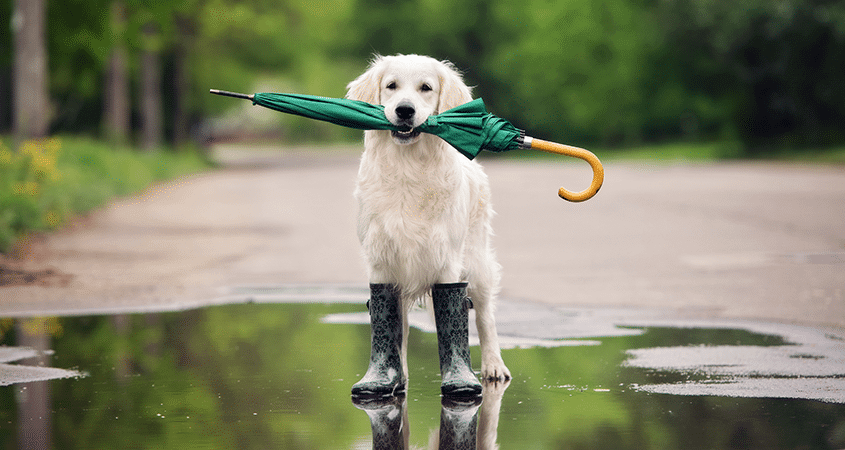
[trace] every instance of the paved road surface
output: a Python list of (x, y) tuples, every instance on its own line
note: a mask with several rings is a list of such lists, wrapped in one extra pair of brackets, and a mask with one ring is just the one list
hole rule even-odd
[[(845, 171), (844, 167), (761, 163), (684, 164), (680, 163), (606, 163), (606, 184), (595, 198), (582, 204), (569, 204), (555, 195), (559, 185), (577, 191), (589, 185), (589, 166), (579, 162), (482, 160), (491, 181), (497, 213), (495, 246), (504, 269), (502, 302), (524, 300), (578, 307), (631, 307), (658, 310), (677, 317), (762, 319), (784, 322), (845, 327)], [(366, 278), (354, 232), (355, 204), (351, 194), (359, 155), (348, 149), (305, 153), (292, 148), (282, 153), (243, 151), (223, 148), (218, 152), (227, 169), (159, 185), (140, 195), (117, 201), (76, 226), (50, 236), (40, 263), (74, 276), (68, 286), (21, 286), (0, 288), (0, 316), (91, 312), (168, 310), (243, 299), (236, 287), (283, 285), (294, 283), (335, 283), (366, 286)]]

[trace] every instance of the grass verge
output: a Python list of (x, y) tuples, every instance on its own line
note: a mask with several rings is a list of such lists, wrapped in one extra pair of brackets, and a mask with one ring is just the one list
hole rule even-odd
[(193, 151), (174, 152), (162, 151), (139, 153), (128, 148), (116, 148), (106, 143), (87, 138), (73, 137), (53, 137), (23, 142), (15, 152), (11, 148), (10, 139), (0, 138), (0, 253), (8, 252), (15, 240), (26, 234), (57, 229), (73, 217), (104, 205), (112, 198), (137, 192), (157, 181), (175, 178), (207, 169), (210, 165), (204, 157)]

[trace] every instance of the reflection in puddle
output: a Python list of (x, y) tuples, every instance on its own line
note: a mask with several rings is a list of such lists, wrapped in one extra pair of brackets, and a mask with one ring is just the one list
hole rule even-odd
[[(444, 397), (441, 400), (441, 407), (439, 428), (430, 433), (427, 450), (466, 449), (493, 450), (497, 448), (497, 433), (502, 397), (510, 382), (484, 382), (482, 396), (464, 399)], [(409, 431), (406, 396), (372, 399), (352, 397), (352, 402), (359, 409), (366, 412), (371, 424), (373, 450), (409, 450)]]
[[(409, 448), (446, 448), (444, 442), (465, 443), (472, 437), (478, 448), (499, 448), (660, 449), (762, 448), (845, 449), (845, 367), (841, 337), (798, 327), (702, 324), (686, 329), (651, 318), (601, 312), (554, 309), (540, 313), (502, 302), (499, 329), (511, 339), (511, 349), (502, 351), (515, 379), (496, 395), (486, 391), (480, 405), (448, 405), (441, 402), (436, 335), (414, 328), (409, 335), (409, 384), (406, 396), (394, 405), (354, 405), (349, 390), (368, 365), (370, 329), (365, 325), (330, 319), (363, 313), (362, 304), (242, 304), (160, 314), (57, 318), (62, 333), (46, 337), (41, 354), (48, 367), (85, 372), (85, 377), (0, 386), (0, 447), (31, 448), (47, 445), (63, 449), (160, 448), (198, 449), (217, 448), (247, 449), (288, 448), (349, 449), (373, 448), (376, 424), (382, 424), (388, 440), (398, 437), (390, 431), (398, 418), (401, 442)], [(721, 387), (746, 380), (774, 382), (764, 392), (737, 398)], [(782, 380), (807, 379), (828, 383), (827, 387), (809, 387), (808, 392), (827, 392), (826, 396), (792, 395), (794, 386), (777, 386)], [(37, 348), (22, 342), (15, 332), (5, 332), (2, 345)], [(661, 386), (674, 386), (677, 395), (661, 394)], [(519, 348), (532, 340), (546, 342), (541, 347)], [(585, 339), (590, 345), (574, 345), (562, 339)], [(12, 367), (37, 364), (8, 361)], [(481, 361), (474, 346), (472, 361)]]
[(82, 372), (51, 367), (46, 367), (48, 359), (54, 352), (49, 348), (50, 336), (62, 333), (58, 319), (33, 318), (35, 319), (20, 320), (15, 323), (7, 318), (0, 326), (0, 338), (4, 333), (16, 332), (18, 347), (0, 346), (0, 386), (6, 386), (14, 384), (63, 378), (76, 378), (84, 376)]

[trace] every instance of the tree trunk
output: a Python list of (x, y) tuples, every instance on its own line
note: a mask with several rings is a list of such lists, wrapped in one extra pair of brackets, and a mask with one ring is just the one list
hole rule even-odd
[(177, 146), (186, 142), (189, 134), (189, 123), (187, 102), (188, 94), (187, 65), (189, 50), (193, 36), (193, 24), (189, 18), (182, 16), (177, 16), (175, 21), (177, 29), (177, 40), (175, 48), (172, 88), (174, 99), (173, 105), (174, 109), (173, 114), (174, 127), (173, 132), (173, 141)]
[(141, 58), (141, 79), (140, 88), (142, 123), (142, 148), (149, 151), (159, 147), (163, 140), (162, 107), (162, 99), (160, 59), (157, 31), (155, 25), (149, 24), (144, 27), (144, 46)]
[(45, 43), (46, 37), (46, 6), (44, 0), (15, 0), (12, 21), (12, 28), (14, 36), (13, 95), (14, 110), (13, 117), (14, 134), (17, 140), (23, 140), (47, 136), (49, 125), (47, 52)]
[(117, 0), (111, 3), (111, 36), (112, 48), (107, 67), (104, 112), (104, 126), (107, 138), (114, 144), (118, 145), (125, 144), (128, 140), (131, 128), (130, 117), (130, 103), (128, 69), (128, 64), (125, 35), (126, 21), (126, 6), (124, 1)]

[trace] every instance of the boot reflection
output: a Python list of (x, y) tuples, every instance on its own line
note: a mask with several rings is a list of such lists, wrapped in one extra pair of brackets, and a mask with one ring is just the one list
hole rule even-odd
[[(511, 381), (495, 382), (483, 382), (483, 396), (470, 398), (454, 397), (443, 397), (441, 404), (440, 428), (432, 432), (429, 438), (428, 448), (432, 450), (462, 450), (466, 449), (491, 450), (497, 449), (497, 431), (503, 394)], [(365, 398), (353, 397), (352, 402), (357, 408), (366, 412), (370, 420), (372, 432), (374, 450), (400, 449), (409, 450), (409, 434), (405, 395), (376, 398)]]
[(409, 435), (407, 423), (406, 399), (404, 395), (378, 398), (353, 397), (352, 402), (357, 408), (366, 412), (370, 420), (373, 439), (373, 450), (386, 450), (390, 449), (403, 450), (408, 449), (408, 439)]
[(432, 448), (455, 450), (468, 450), (476, 448), (476, 439), (478, 410), (482, 403), (482, 397), (477, 397), (469, 399), (444, 397), (442, 401), (438, 446)]

